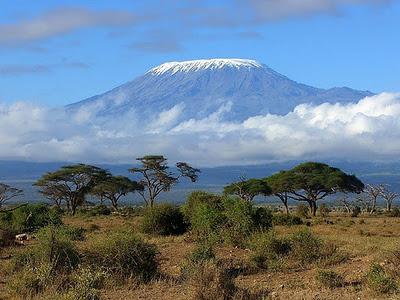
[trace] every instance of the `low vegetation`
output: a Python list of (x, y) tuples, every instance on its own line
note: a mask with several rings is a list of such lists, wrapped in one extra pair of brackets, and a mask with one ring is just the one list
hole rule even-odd
[[(385, 187), (367, 187), (371, 194), (369, 200), (358, 201), (345, 198), (341, 202), (344, 206), (328, 206), (319, 202), (336, 191), (361, 193), (362, 183), (355, 177), (323, 164), (308, 163), (267, 178), (241, 180), (227, 186), (223, 195), (198, 191), (191, 193), (182, 206), (156, 203), (159, 189), (167, 191), (184, 176), (196, 182), (199, 171), (184, 163), (177, 163), (175, 172), (169, 171), (166, 159), (161, 156), (147, 156), (139, 159), (142, 166), (130, 170), (141, 178), (137, 182), (125, 177), (115, 177), (106, 170), (86, 165), (66, 166), (55, 172), (47, 174), (37, 183), (43, 194), (53, 201), (53, 205), (35, 204), (15, 206), (3, 206), (0, 211), (0, 299), (80, 299), (84, 300), (111, 299), (230, 299), (357, 299), (394, 298), (400, 296), (400, 224), (398, 220), (398, 209), (393, 204), (394, 194)], [(143, 195), (146, 205), (139, 207), (121, 206), (119, 200), (121, 195), (135, 192)], [(253, 203), (258, 195), (277, 196), (284, 206), (280, 209)], [(375, 202), (380, 197), (385, 200), (385, 208), (378, 207)], [(75, 185), (80, 184), (64, 193), (71, 184)], [(20, 239), (15, 239), (16, 234), (22, 234)], [(363, 193), (358, 197), (369, 197)], [(316, 193), (320, 196), (312, 200)]]

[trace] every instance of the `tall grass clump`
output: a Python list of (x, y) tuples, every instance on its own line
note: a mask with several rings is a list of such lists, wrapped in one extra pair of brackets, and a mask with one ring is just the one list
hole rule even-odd
[(80, 261), (80, 257), (76, 248), (70, 240), (70, 239), (53, 227), (47, 227), (40, 230), (37, 234), (37, 242), (30, 247), (16, 255), (13, 259), (12, 264), (12, 276), (8, 283), (9, 289), (14, 293), (29, 298), (50, 286), (58, 285), (62, 285), (63, 278), (69, 274), (72, 270), (76, 269)]
[(322, 285), (323, 286), (332, 289), (336, 288), (343, 287), (345, 283), (343, 277), (339, 274), (334, 271), (330, 270), (318, 270), (316, 275), (315, 277), (316, 281)]
[(251, 249), (253, 253), (251, 257), (251, 261), (258, 267), (263, 269), (274, 270), (280, 269), (285, 257), (288, 255), (291, 250), (291, 246), (290, 241), (286, 238), (278, 237), (274, 231), (269, 231), (267, 232), (263, 232), (253, 235), (251, 239), (249, 244)]
[(116, 278), (121, 279), (135, 279), (140, 282), (147, 282), (156, 276), (158, 271), (157, 250), (155, 246), (145, 242), (137, 236), (127, 232), (119, 232), (112, 235), (101, 238), (97, 237), (97, 240), (93, 243), (88, 251), (88, 261), (90, 265), (99, 267)]
[(395, 292), (398, 288), (396, 281), (387, 274), (383, 267), (377, 264), (372, 264), (368, 273), (367, 274), (366, 278), (368, 286), (374, 291), (381, 294), (386, 294)]
[(144, 233), (151, 234), (167, 236), (168, 235), (178, 235), (182, 234), (186, 232), (188, 226), (185, 221), (184, 216), (178, 207), (174, 206), (170, 204), (160, 204), (146, 209), (141, 224), (141, 228)]

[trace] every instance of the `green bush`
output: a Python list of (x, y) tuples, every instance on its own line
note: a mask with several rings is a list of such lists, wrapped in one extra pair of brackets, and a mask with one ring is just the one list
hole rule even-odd
[(384, 294), (391, 293), (397, 290), (398, 288), (395, 281), (387, 275), (383, 267), (377, 264), (373, 264), (370, 268), (369, 272), (367, 274), (367, 283), (370, 288), (376, 292)]
[(191, 213), (190, 220), (192, 231), (196, 234), (201, 237), (207, 237), (211, 235), (216, 233), (218, 234), (222, 227), (225, 222), (225, 217), (221, 208), (214, 207), (214, 206), (207, 203), (199, 203)]
[(146, 282), (153, 278), (157, 273), (158, 271), (157, 251), (155, 246), (145, 242), (140, 238), (131, 233), (121, 232), (102, 238), (97, 237), (97, 239), (88, 251), (88, 259), (92, 266), (96, 266), (117, 277), (123, 279), (134, 278), (140, 281)]
[(177, 235), (185, 233), (188, 227), (186, 222), (182, 213), (178, 207), (168, 204), (161, 204), (152, 207), (147, 208), (142, 219), (141, 228), (143, 232), (148, 234), (165, 235)]
[(299, 225), (303, 224), (303, 223), (302, 219), (298, 216), (297, 215), (293, 215), (278, 213), (280, 214), (274, 214), (272, 218), (272, 221), (273, 225), (279, 225), (288, 226)]
[(344, 285), (344, 279), (342, 276), (335, 272), (331, 270), (318, 270), (318, 271), (315, 278), (316, 278), (317, 282), (318, 282), (323, 286), (331, 289), (341, 287), (345, 286)]
[(63, 235), (67, 236), (70, 240), (75, 241), (83, 241), (85, 238), (85, 234), (86, 230), (85, 229), (81, 227), (63, 226), (59, 229)]
[(291, 246), (291, 255), (296, 259), (302, 264), (307, 264), (312, 263), (316, 261), (322, 257), (322, 253), (323, 243), (319, 238), (312, 234), (310, 230), (305, 229), (294, 233), (290, 238)]
[(182, 208), (182, 211), (188, 223), (192, 224), (192, 220), (199, 206), (206, 206), (216, 210), (222, 210), (222, 202), (223, 198), (221, 196), (202, 191), (194, 191), (189, 195), (185, 204)]
[(297, 215), (302, 218), (308, 218), (309, 214), (309, 207), (303, 203), (301, 203), (296, 206), (296, 215)]
[(278, 269), (281, 265), (284, 257), (288, 255), (291, 249), (290, 241), (284, 238), (278, 237), (274, 231), (270, 231), (258, 233), (253, 235), (250, 241), (249, 245), (253, 252), (251, 260), (257, 267), (265, 269), (274, 270)]
[(13, 211), (6, 213), (0, 214), (1, 219), (0, 222), (0, 226), (9, 228), (19, 233), (26, 232), (31, 232), (39, 229), (46, 226), (51, 225), (62, 225), (61, 216), (55, 209), (49, 209), (48, 205), (40, 204), (30, 204), (25, 206), (20, 207)]
[(253, 222), (255, 226), (256, 229), (263, 230), (267, 230), (273, 227), (273, 217), (272, 213), (270, 209), (265, 207), (254, 207), (253, 209), (252, 216)]
[[(221, 233), (225, 241), (231, 244), (239, 246), (242, 245), (251, 233), (256, 227), (255, 222), (253, 218), (254, 217), (252, 204), (247, 201), (234, 197), (226, 197), (223, 201), (223, 215), (225, 221), (222, 228)], [(261, 214), (256, 215), (261, 219)]]

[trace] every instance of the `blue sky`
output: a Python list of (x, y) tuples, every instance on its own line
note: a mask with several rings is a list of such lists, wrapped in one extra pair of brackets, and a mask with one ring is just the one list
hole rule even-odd
[(258, 60), (296, 81), (320, 87), (346, 86), (375, 92), (400, 91), (400, 1), (374, 0), (271, 0), (191, 1), (163, 0), (137, 1), (131, 0), (101, 1), (73, 1), (15, 0), (0, 2), (0, 103), (12, 103), (19, 100), (55, 106), (71, 103), (103, 92), (132, 79), (154, 66), (167, 61), (223, 57), (249, 58)]

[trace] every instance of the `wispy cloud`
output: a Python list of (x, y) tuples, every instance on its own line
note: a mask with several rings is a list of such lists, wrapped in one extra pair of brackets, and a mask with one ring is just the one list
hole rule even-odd
[(131, 13), (122, 11), (96, 11), (78, 7), (73, 8), (61, 8), (46, 12), (31, 19), (12, 23), (4, 23), (0, 24), (0, 45), (6, 46), (41, 40), (69, 33), (79, 29), (100, 26), (121, 26), (133, 23), (138, 20), (137, 16)]
[(61, 69), (86, 69), (90, 67), (87, 63), (80, 62), (76, 62), (64, 61), (65, 62), (54, 64), (12, 64), (0, 65), (0, 75), (5, 76), (16, 76), (25, 75), (38, 74), (49, 73), (56, 70)]

